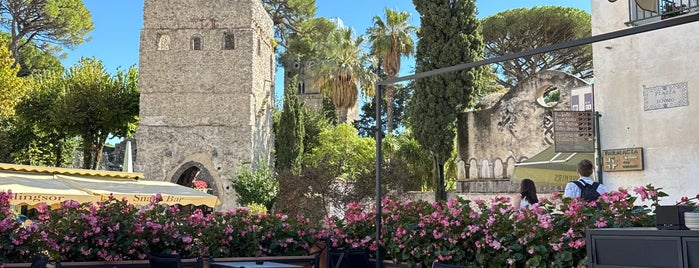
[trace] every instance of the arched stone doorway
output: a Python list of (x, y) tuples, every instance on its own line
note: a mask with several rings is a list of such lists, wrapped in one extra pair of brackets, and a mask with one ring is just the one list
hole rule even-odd
[(189, 187), (193, 187), (193, 181), (198, 180), (205, 181), (211, 190), (211, 194), (219, 196), (218, 187), (216, 181), (206, 167), (200, 163), (194, 161), (190, 161), (181, 165), (178, 169), (173, 175), (171, 181), (181, 185)]

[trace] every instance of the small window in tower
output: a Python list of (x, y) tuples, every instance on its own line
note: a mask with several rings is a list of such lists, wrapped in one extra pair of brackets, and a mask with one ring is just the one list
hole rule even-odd
[(157, 50), (169, 50), (169, 48), (170, 38), (168, 34), (158, 34), (157, 43)]
[(224, 50), (231, 50), (235, 48), (235, 42), (234, 35), (230, 33), (225, 33), (224, 36)]
[(260, 39), (256, 40), (258, 41), (257, 44), (257, 54), (260, 55), (261, 53), (261, 41)]
[(298, 90), (298, 94), (305, 94), (305, 83), (301, 81), (299, 82), (298, 82), (297, 86)]
[(191, 46), (192, 50), (202, 50), (202, 37), (197, 35), (191, 38)]

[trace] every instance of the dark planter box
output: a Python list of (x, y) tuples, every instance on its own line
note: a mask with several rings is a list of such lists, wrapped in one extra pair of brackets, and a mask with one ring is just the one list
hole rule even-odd
[(651, 228), (615, 228), (587, 229), (586, 234), (586, 243), (588, 262), (587, 268), (595, 268), (644, 267), (673, 268), (692, 268), (699, 267), (699, 231), (681, 230), (659, 230)]
[(685, 225), (684, 218), (684, 212), (694, 211), (694, 208), (689, 206), (658, 206), (655, 211), (656, 217), (656, 225), (657, 229), (662, 230), (689, 230)]
[[(52, 262), (46, 267), (53, 268), (150, 268), (149, 260), (129, 260), (127, 261), (101, 261), (79, 262), (63, 261), (58, 263)], [(309, 267), (314, 264), (316, 259), (315, 255), (311, 255), (309, 256), (284, 256), (262, 257), (244, 257), (222, 258), (216, 258), (212, 260), (205, 257), (202, 261), (201, 268), (209, 268), (211, 261), (221, 261), (225, 262), (236, 261), (244, 262), (249, 261), (269, 261), (283, 263), (293, 264), (305, 267)], [(196, 258), (182, 259), (182, 268), (199, 268)], [(31, 267), (31, 263), (8, 263), (3, 266), (7, 268)]]

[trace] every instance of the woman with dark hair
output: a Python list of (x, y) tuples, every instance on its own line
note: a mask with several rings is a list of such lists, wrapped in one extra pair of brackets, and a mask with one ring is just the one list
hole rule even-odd
[(527, 208), (532, 206), (533, 204), (538, 203), (538, 200), (536, 191), (536, 187), (534, 183), (531, 179), (522, 179), (520, 186), (520, 194), (516, 196), (513, 203), (514, 207), (519, 208)]

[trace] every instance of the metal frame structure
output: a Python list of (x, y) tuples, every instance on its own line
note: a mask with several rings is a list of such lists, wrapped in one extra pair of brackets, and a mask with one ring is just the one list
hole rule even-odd
[[(382, 86), (410, 80), (428, 77), (445, 73), (458, 71), (480, 66), (548, 52), (563, 49), (594, 43), (647, 32), (689, 23), (699, 21), (699, 13), (695, 13), (664, 20), (659, 22), (607, 33), (555, 44), (534, 49), (482, 60), (474, 62), (465, 63), (400, 77), (378, 81), (376, 85), (376, 93), (374, 98), (376, 110), (375, 126), (376, 148), (376, 239), (379, 242), (381, 237), (382, 199), (381, 189), (382, 181), (382, 135), (381, 106)], [(376, 255), (376, 267), (381, 268), (382, 260), (380, 253), (380, 244), (377, 244)]]

